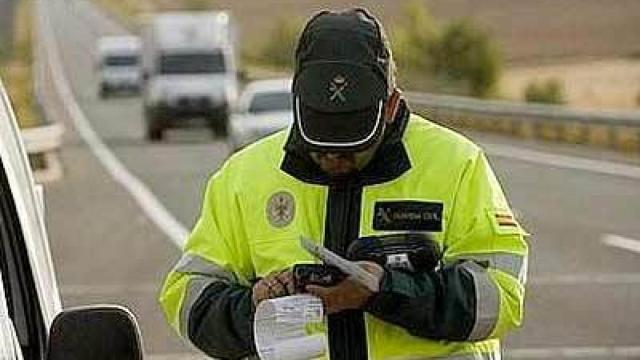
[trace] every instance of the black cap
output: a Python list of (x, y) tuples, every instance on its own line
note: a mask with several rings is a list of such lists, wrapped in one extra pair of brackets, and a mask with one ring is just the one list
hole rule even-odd
[(294, 100), (294, 115), (297, 127), (302, 139), (307, 147), (321, 151), (356, 151), (367, 147), (378, 140), (383, 131), (384, 113), (384, 104), (388, 94), (388, 80), (389, 52), (383, 40), (381, 30), (375, 19), (363, 9), (354, 9), (342, 12), (322, 12), (313, 17), (307, 24), (301, 35), (296, 52), (296, 68), (293, 86)]

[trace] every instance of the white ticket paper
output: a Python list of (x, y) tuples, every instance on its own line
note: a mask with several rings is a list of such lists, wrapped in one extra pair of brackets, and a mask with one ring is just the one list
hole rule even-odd
[(257, 308), (254, 319), (254, 337), (259, 357), (264, 360), (303, 360), (315, 358), (323, 355), (326, 351), (326, 340), (323, 334), (308, 335), (305, 329), (307, 324), (321, 322), (323, 318), (323, 305), (319, 298), (306, 294), (304, 295), (296, 295), (261, 301)]

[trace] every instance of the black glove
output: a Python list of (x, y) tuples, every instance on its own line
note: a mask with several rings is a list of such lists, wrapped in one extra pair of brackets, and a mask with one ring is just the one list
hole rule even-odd
[(295, 264), (292, 270), (294, 286), (296, 293), (306, 293), (305, 285), (315, 285), (327, 287), (334, 286), (346, 278), (345, 274), (335, 266), (319, 264)]

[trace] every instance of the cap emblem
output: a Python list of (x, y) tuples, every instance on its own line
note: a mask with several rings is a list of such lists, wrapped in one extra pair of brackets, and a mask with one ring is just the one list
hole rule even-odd
[(339, 74), (334, 77), (331, 81), (329, 85), (329, 89), (330, 95), (329, 100), (332, 102), (340, 101), (342, 103), (346, 103), (346, 98), (344, 92), (348, 85), (348, 81), (344, 76)]

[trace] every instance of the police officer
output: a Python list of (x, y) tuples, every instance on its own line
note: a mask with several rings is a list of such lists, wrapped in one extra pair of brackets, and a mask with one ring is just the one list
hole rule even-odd
[(261, 300), (295, 293), (290, 267), (315, 261), (300, 245), (298, 240), (301, 235), (323, 242), (324, 246), (345, 257), (349, 245), (360, 238), (390, 234), (431, 233), (444, 256), (440, 267), (423, 271), (408, 271), (369, 262), (362, 266), (380, 279), (379, 291), (373, 292), (347, 279), (333, 286), (308, 286), (306, 290), (322, 298), (327, 314), (326, 328), (330, 359), (393, 359), (397, 358), (500, 359), (500, 337), (521, 324), (528, 248), (524, 239), (526, 235), (514, 217), (482, 150), (464, 137), (410, 112), (395, 85), (393, 60), (383, 31), (376, 19), (361, 8), (341, 12), (322, 12), (310, 19), (302, 32), (297, 49), (293, 89), (295, 122), (290, 128), (270, 136), (233, 155), (208, 182), (200, 217), (186, 243), (182, 257), (165, 281), (160, 300), (169, 323), (185, 338), (207, 354), (217, 358), (239, 358), (255, 354), (252, 336), (252, 313)]

